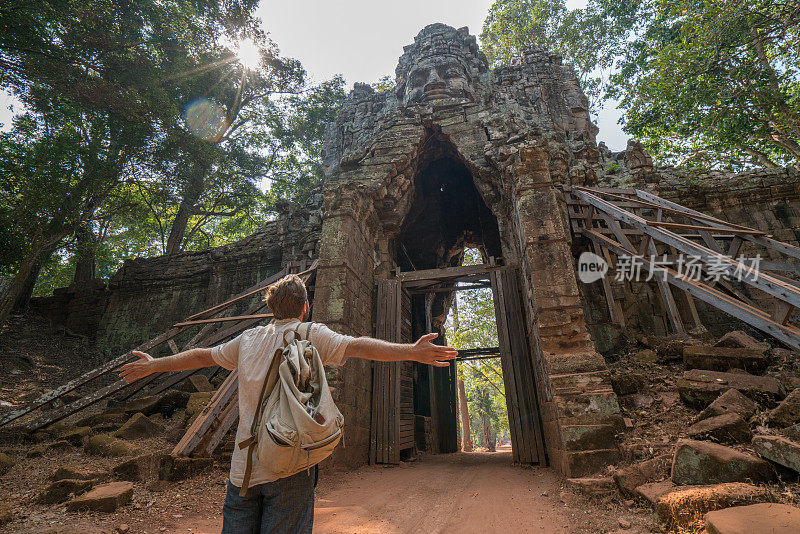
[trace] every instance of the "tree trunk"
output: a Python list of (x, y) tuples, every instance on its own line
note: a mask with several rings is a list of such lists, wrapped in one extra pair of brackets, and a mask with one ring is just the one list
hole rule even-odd
[(459, 408), (461, 417), (462, 435), (462, 451), (467, 452), (471, 452), (473, 451), (469, 416), (465, 388), (463, 380), (459, 378), (457, 382), (458, 386)]
[(483, 438), (485, 445), (489, 452), (495, 452), (495, 441), (490, 422), (488, 415), (485, 412), (481, 411), (480, 415), (481, 419), (482, 429)]
[(204, 187), (205, 172), (195, 167), (195, 171), (190, 176), (180, 205), (174, 221), (173, 222), (167, 242), (165, 253), (169, 255), (182, 251), (182, 243), (189, 220), (202, 194)]
[(96, 268), (96, 238), (88, 222), (78, 227), (76, 231), (76, 263), (73, 284), (77, 287), (83, 286), (94, 279)]
[(20, 311), (26, 308), (36, 283), (40, 270), (55, 250), (54, 248), (33, 251), (24, 258), (17, 272), (9, 284), (7, 289), (0, 297), (0, 325), (4, 324), (13, 311)]

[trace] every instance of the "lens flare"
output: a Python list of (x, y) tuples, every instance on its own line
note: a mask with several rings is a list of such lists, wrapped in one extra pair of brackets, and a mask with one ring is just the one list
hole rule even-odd
[(251, 39), (247, 38), (242, 40), (238, 43), (238, 49), (237, 56), (241, 64), (248, 69), (255, 69), (260, 65), (261, 57), (260, 50), (256, 43)]
[(188, 128), (196, 136), (207, 141), (215, 141), (219, 139), (225, 131), (226, 125), (226, 115), (224, 109), (207, 98), (200, 98), (193, 101), (186, 106), (184, 118)]

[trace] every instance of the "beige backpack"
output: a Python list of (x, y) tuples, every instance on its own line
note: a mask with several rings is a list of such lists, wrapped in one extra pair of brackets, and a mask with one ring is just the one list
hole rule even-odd
[[(276, 478), (288, 477), (317, 464), (329, 456), (341, 440), (344, 418), (333, 401), (321, 359), (317, 350), (307, 338), (311, 323), (301, 323), (297, 329), (284, 334), (284, 345), (275, 352), (262, 389), (257, 410), (251, 428), (251, 437), (239, 443), (240, 450), (247, 447), (247, 462), (240, 495), (245, 496), (252, 472), (253, 453), (265, 469)], [(294, 340), (286, 341), (285, 334), (293, 334)]]

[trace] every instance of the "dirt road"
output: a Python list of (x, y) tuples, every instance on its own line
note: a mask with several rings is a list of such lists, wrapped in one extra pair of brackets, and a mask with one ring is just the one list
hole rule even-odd
[(317, 493), (315, 524), (315, 532), (328, 534), (341, 533), (355, 534), (378, 533), (448, 533), (531, 532), (560, 533), (583, 532), (578, 527), (581, 513), (568, 508), (560, 499), (560, 482), (553, 470), (512, 467), (510, 452), (498, 452), (425, 456), (419, 460), (391, 468), (364, 468), (341, 479), (336, 478), (328, 484), (321, 483)]

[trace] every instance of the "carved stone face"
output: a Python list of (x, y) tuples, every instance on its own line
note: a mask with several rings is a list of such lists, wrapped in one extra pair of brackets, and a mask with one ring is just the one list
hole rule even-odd
[(398, 96), (405, 105), (410, 104), (428, 102), (448, 98), (466, 98), (474, 101), (474, 94), (473, 81), (469, 73), (469, 67), (463, 61), (456, 57), (443, 55), (424, 58), (413, 65)]

